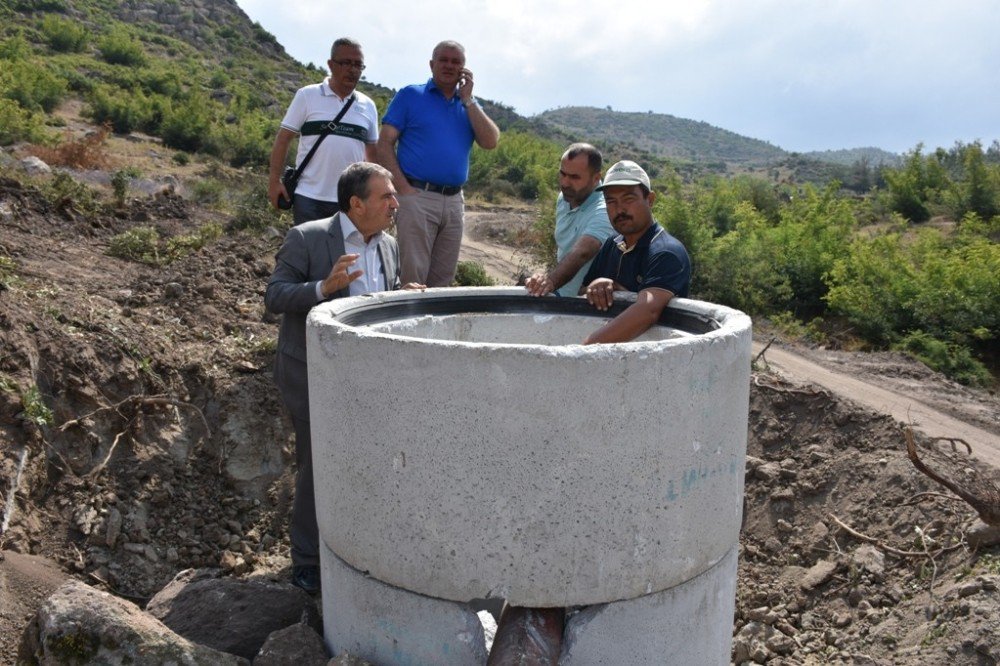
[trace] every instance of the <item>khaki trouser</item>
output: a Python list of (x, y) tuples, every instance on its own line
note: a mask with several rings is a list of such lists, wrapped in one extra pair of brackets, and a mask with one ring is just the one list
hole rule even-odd
[(454, 279), (463, 232), (464, 193), (449, 195), (418, 190), (416, 193), (398, 197), (399, 207), (396, 222), (397, 230), (396, 234), (400, 252), (400, 278), (402, 283), (416, 282), (432, 287), (445, 287), (450, 285)]

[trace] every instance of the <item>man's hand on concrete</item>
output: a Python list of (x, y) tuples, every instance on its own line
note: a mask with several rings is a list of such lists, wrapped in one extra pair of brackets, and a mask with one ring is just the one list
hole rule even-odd
[(604, 311), (608, 310), (611, 306), (613, 302), (613, 294), (615, 290), (614, 282), (609, 278), (599, 278), (591, 282), (588, 286), (585, 292), (586, 298), (590, 304), (599, 310)]
[(525, 287), (529, 295), (536, 296), (543, 296), (553, 291), (553, 283), (547, 274), (539, 272), (526, 279)]

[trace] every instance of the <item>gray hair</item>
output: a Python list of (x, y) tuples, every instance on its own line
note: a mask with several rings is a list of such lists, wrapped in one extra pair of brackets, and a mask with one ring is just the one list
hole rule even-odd
[(349, 212), (351, 197), (356, 196), (363, 200), (370, 195), (370, 178), (377, 174), (391, 180), (393, 175), (386, 169), (380, 165), (368, 162), (359, 162), (350, 165), (341, 173), (337, 188), (339, 210), (345, 213)]
[(432, 51), (432, 59), (436, 57), (440, 50), (447, 48), (458, 50), (465, 59), (465, 49), (459, 42), (452, 40), (446, 40), (437, 44)]
[(343, 46), (361, 49), (362, 47), (358, 41), (348, 37), (341, 37), (334, 41), (331, 48), (330, 55), (331, 60), (334, 56), (334, 53), (337, 48)]

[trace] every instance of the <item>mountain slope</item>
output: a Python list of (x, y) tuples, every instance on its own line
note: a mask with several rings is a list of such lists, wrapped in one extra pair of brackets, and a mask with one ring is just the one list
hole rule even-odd
[(688, 162), (705, 163), (722, 162), (744, 166), (763, 166), (786, 157), (785, 151), (764, 141), (750, 138), (701, 122), (658, 113), (621, 112), (590, 107), (565, 107), (540, 113), (537, 118), (572, 135), (589, 137), (594, 141), (606, 144), (628, 144), (657, 156)]

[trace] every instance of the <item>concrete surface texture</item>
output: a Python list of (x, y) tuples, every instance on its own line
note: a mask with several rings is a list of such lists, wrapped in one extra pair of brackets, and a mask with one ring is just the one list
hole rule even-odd
[(322, 542), (320, 546), (324, 638), (331, 655), (345, 651), (374, 664), (392, 664), (398, 666), (430, 664), (448, 664), (454, 666), (478, 666), (486, 663), (488, 653), (483, 628), (478, 615), (465, 604), (428, 597), (389, 586), (347, 565)]
[[(671, 305), (718, 321), (718, 329), (695, 335), (674, 331), (653, 331), (650, 341), (585, 347), (564, 340), (582, 340), (601, 320), (583, 316), (560, 322), (555, 298), (531, 299), (535, 312), (488, 321), (478, 315), (441, 312), (442, 298), (523, 294), (521, 289), (457, 289), (399, 292), (334, 301), (315, 308), (309, 317), (308, 344), (314, 463), (321, 540), (342, 560), (388, 584), (432, 597), (462, 601), (475, 597), (499, 597), (519, 606), (562, 606), (598, 604), (643, 596), (679, 585), (716, 565), (736, 545), (741, 516), (751, 348), (750, 319), (740, 312), (711, 304), (677, 298)], [(407, 315), (361, 327), (344, 324), (354, 310), (374, 307)], [(466, 341), (472, 330), (489, 331), (478, 339), (500, 340), (508, 327), (517, 343)], [(420, 328), (459, 332), (437, 338), (405, 334)], [(553, 343), (547, 330), (576, 328)], [(451, 321), (438, 324), (425, 319), (431, 309)]]
[(569, 617), (564, 632), (560, 666), (623, 665), (715, 666), (729, 663), (732, 634), (732, 622), (735, 606), (738, 546), (734, 546), (719, 563), (695, 578), (673, 588), (634, 599), (591, 606)]

